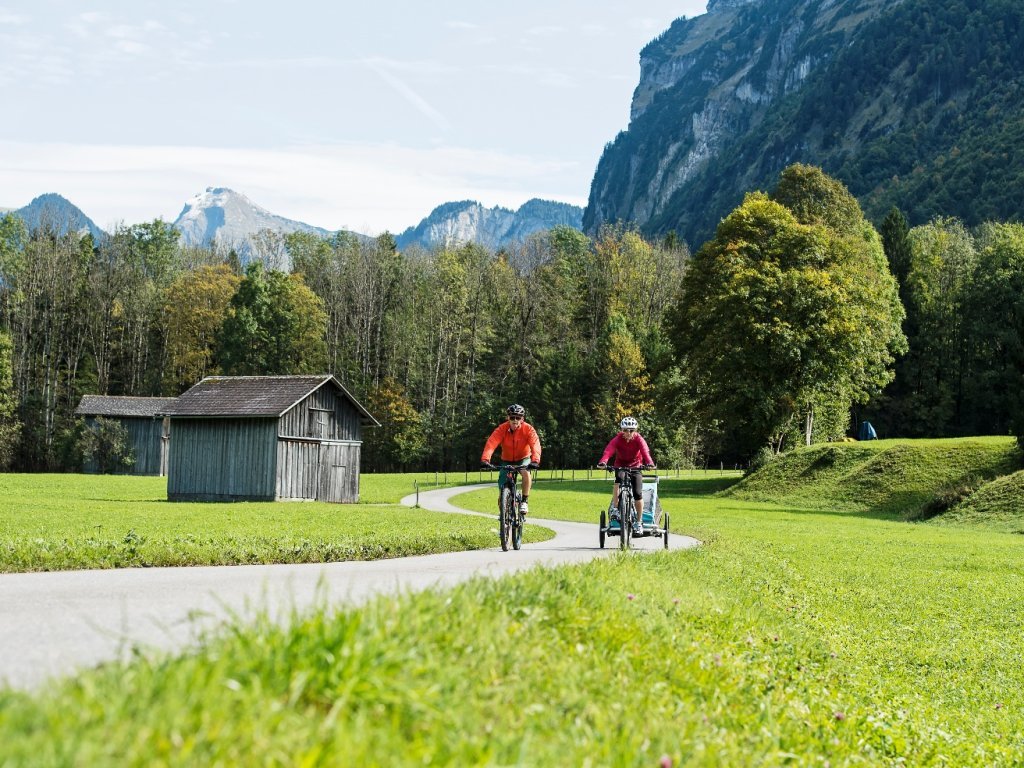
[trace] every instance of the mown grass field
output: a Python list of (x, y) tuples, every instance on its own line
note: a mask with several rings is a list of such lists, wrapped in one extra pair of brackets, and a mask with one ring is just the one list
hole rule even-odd
[[(496, 522), (482, 518), (438, 513), (398, 506), (395, 502), (413, 492), (415, 480), (426, 490), (435, 487), (431, 475), (364, 475), (361, 480), (361, 505), (313, 503), (167, 503), (164, 478), (84, 475), (30, 475), (0, 474), (0, 572), (132, 567), (324, 562), (375, 559), (497, 546)], [(549, 539), (551, 531), (530, 525), (524, 532), (526, 542)]]
[[(815, 511), (718, 495), (723, 481), (664, 481), (661, 497), (676, 529), (704, 540), (699, 550), (617, 555), (580, 567), (538, 570), (499, 581), (478, 580), (449, 591), (387, 599), (342, 615), (318, 610), (290, 627), (239, 627), (191, 655), (109, 666), (33, 695), (0, 693), (0, 764), (19, 765), (425, 765), (884, 765), (1007, 766), (1024, 764), (1024, 669), (1020, 653), (1023, 537), (986, 530), (904, 522), (842, 507)], [(538, 516), (592, 520), (608, 498), (604, 482), (548, 485), (535, 491)], [(460, 499), (464, 506), (490, 506), (487, 493)]]

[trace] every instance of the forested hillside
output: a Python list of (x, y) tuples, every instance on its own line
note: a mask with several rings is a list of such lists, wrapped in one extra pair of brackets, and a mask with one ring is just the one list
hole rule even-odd
[(903, 0), (827, 3), (819, 0), (760, 0), (739, 8), (678, 22), (642, 53), (650, 81), (677, 67), (687, 73), (666, 88), (642, 78), (634, 99), (634, 118), (629, 128), (607, 147), (594, 179), (584, 225), (591, 230), (604, 221), (632, 221), (651, 237), (675, 231), (696, 250), (750, 188), (768, 188), (783, 167), (797, 161), (817, 165), (846, 184), (876, 224), (894, 204), (904, 210), (912, 227), (938, 216), (955, 216), (971, 227), (989, 220), (1017, 220), (1024, 195), (1024, 160), (1019, 151), (1024, 133), (1024, 5), (1010, 0)]
[(301, 232), (287, 236), (290, 274), (254, 260), (244, 270), (232, 252), (182, 246), (176, 230), (162, 221), (120, 228), (102, 239), (27, 227), (18, 215), (0, 217), (0, 467), (26, 471), (80, 469), (82, 427), (72, 413), (83, 394), (176, 396), (206, 375), (334, 373), (383, 425), (365, 435), (365, 470), (475, 468), (484, 439), (512, 402), (522, 403), (542, 436), (546, 467), (590, 467), (624, 414), (636, 416), (659, 464), (665, 467), (757, 461), (800, 444), (839, 439), (850, 432), (851, 419), (871, 418), (885, 437), (1024, 433), (1024, 224), (990, 222), (972, 229), (952, 217), (913, 227), (894, 209), (877, 232), (847, 188), (812, 166), (787, 167), (768, 191), (751, 192), (693, 257), (670, 237), (651, 243), (634, 231), (606, 226), (595, 239), (565, 226), (531, 237), (520, 247), (494, 252), (477, 245), (403, 253), (388, 234), (370, 242), (345, 233), (328, 238)]
[(662, 318), (681, 279), (685, 250), (650, 245), (633, 232), (608, 230), (594, 241), (566, 227), (533, 238), (514, 250), (496, 253), (475, 245), (405, 256), (388, 235), (369, 243), (345, 234), (328, 239), (296, 232), (286, 240), (294, 270), (290, 275), (252, 263), (244, 272), (231, 254), (180, 245), (175, 230), (161, 221), (121, 228), (104, 240), (26, 230), (19, 217), (0, 218), (0, 339), (9, 334), (11, 354), (5, 367), (0, 344), (0, 407), (7, 390), (19, 425), (12, 467), (23, 470), (79, 468), (74, 410), (83, 393), (176, 396), (207, 374), (334, 373), (385, 426), (368, 432), (363, 467), (372, 469), (477, 467), (483, 442), (510, 402), (520, 402), (544, 437), (548, 466), (592, 465), (623, 413), (637, 415), (665, 464), (686, 461), (687, 429), (666, 407), (675, 371), (662, 330)]

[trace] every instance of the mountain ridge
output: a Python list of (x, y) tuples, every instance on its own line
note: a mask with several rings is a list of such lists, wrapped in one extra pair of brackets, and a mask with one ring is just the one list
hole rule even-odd
[(416, 246), (428, 249), (435, 247), (454, 247), (471, 241), (493, 249), (499, 249), (524, 240), (532, 234), (558, 226), (569, 226), (579, 229), (582, 224), (583, 208), (571, 204), (532, 198), (514, 210), (500, 206), (488, 208), (473, 200), (447, 202), (436, 207), (423, 220), (396, 236), (396, 242), (401, 249)]
[(902, 208), (913, 226), (939, 215), (957, 216), (970, 226), (985, 220), (1019, 219), (1019, 200), (1024, 194), (1024, 170), (1018, 158), (1024, 123), (1024, 54), (1017, 38), (1024, 27), (1024, 7), (1009, 0), (759, 0), (715, 3), (704, 16), (678, 20), (641, 51), (641, 77), (633, 96), (630, 126), (607, 145), (595, 172), (582, 227), (592, 233), (605, 221), (632, 221), (650, 238), (674, 232), (697, 248), (748, 190), (770, 188), (782, 168), (796, 161), (818, 166), (847, 185), (872, 220), (879, 221), (894, 204)]
[(29, 230), (46, 229), (61, 237), (71, 231), (81, 234), (89, 233), (97, 241), (105, 234), (84, 212), (60, 194), (51, 192), (37, 196), (27, 205), (16, 209), (0, 210), (0, 214), (20, 216)]
[[(409, 227), (395, 237), (399, 247), (444, 247), (473, 242), (497, 249), (522, 240), (536, 232), (561, 225), (581, 228), (583, 207), (533, 197), (514, 210), (500, 206), (488, 208), (474, 200), (450, 201), (437, 206), (417, 224)], [(211, 186), (189, 198), (172, 224), (179, 231), (181, 245), (196, 247), (216, 246), (233, 249), (245, 260), (261, 250), (280, 250), (276, 244), (266, 242), (265, 233), (269, 231), (279, 236), (303, 231), (325, 239), (345, 230), (333, 231), (277, 215), (257, 204), (243, 194), (226, 187)], [(59, 235), (71, 228), (77, 231), (90, 231), (97, 241), (106, 234), (74, 204), (56, 193), (46, 193), (21, 209), (0, 210), (0, 214), (13, 213), (21, 216), (30, 230), (46, 222), (71, 222), (57, 227)], [(351, 231), (357, 239), (369, 241), (372, 237)]]

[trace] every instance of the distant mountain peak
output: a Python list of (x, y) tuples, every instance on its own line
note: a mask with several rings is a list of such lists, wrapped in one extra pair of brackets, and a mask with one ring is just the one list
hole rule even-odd
[(98, 240), (104, 235), (103, 231), (75, 205), (58, 193), (45, 193), (34, 198), (27, 206), (14, 210), (13, 214), (21, 217), (30, 231), (42, 229), (61, 235), (71, 232), (82, 234), (88, 233)]
[(406, 248), (415, 245), (428, 249), (439, 246), (452, 247), (472, 242), (494, 249), (525, 240), (529, 235), (559, 226), (581, 227), (583, 212), (582, 207), (564, 203), (533, 198), (514, 210), (498, 206), (487, 208), (477, 201), (471, 200), (448, 202), (439, 205), (415, 227), (410, 227), (395, 238), (398, 248)]
[[(262, 232), (269, 231), (283, 235), (301, 231), (327, 238), (332, 233), (327, 230), (277, 215), (260, 206), (241, 193), (225, 187), (208, 187), (187, 201), (174, 223), (180, 234), (180, 240), (184, 245), (207, 247), (216, 241), (219, 245), (235, 249), (243, 259), (252, 256), (258, 245), (254, 239)], [(274, 266), (287, 267), (282, 264)]]

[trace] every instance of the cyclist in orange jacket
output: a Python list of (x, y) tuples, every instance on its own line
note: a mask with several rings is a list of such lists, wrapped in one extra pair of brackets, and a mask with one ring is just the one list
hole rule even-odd
[(519, 473), (522, 479), (522, 501), (520, 507), (521, 514), (525, 516), (528, 512), (528, 498), (532, 482), (532, 478), (529, 470), (538, 468), (541, 460), (541, 447), (539, 438), (534, 427), (525, 421), (525, 409), (520, 404), (512, 404), (506, 410), (508, 419), (497, 426), (488, 438), (483, 449), (481, 460), (483, 464), (488, 465), (496, 449), (500, 447), (502, 462), (506, 464), (517, 464), (521, 466)]

